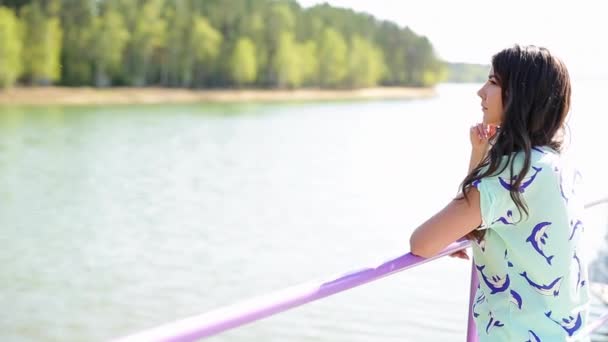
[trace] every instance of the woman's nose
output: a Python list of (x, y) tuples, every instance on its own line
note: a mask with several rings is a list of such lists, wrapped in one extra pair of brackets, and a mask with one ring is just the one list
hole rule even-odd
[(484, 98), (483, 95), (483, 91), (484, 87), (480, 88), (477, 92), (477, 95), (481, 98), (483, 99)]

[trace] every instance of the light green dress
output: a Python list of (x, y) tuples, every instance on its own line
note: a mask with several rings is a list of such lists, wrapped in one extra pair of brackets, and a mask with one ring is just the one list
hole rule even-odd
[[(589, 341), (589, 337), (581, 337), (580, 331), (586, 326), (589, 303), (587, 264), (583, 255), (581, 234), (585, 231), (582, 221), (583, 207), (577, 185), (580, 179), (580, 173), (568, 165), (560, 155), (549, 147), (535, 147), (532, 151), (531, 166), (519, 190), (529, 210), (529, 216), (522, 212), (521, 223), (519, 212), (509, 194), (511, 174), (509, 166), (499, 174), (483, 178), (473, 184), (479, 190), (482, 219), (482, 229), (486, 229), (484, 239), (473, 243), (473, 257), (480, 283), (474, 299), (473, 314), (480, 341), (502, 342), (507, 341), (555, 342), (560, 341)], [(513, 159), (514, 175), (518, 174), (523, 164), (524, 154), (520, 152)]]

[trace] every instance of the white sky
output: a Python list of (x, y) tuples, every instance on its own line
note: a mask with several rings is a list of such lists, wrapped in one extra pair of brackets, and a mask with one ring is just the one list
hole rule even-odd
[(408, 26), (418, 34), (428, 36), (440, 58), (453, 62), (468, 62), (489, 64), (491, 56), (498, 51), (515, 43), (524, 44), (533, 44), (546, 47), (565, 61), (573, 77), (594, 77), (608, 78), (608, 14), (607, 5), (603, 1), (585, 0), (572, 1), (554, 0), (506, 0), (500, 1), (480, 0), (328, 0), (298, 0), (302, 6), (307, 7), (328, 1), (332, 6), (352, 8), (356, 11), (369, 13), (380, 19), (390, 20), (402, 26)]

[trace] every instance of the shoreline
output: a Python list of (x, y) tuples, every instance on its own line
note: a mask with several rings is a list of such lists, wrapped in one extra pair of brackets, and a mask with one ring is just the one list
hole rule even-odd
[(412, 99), (430, 98), (436, 95), (436, 90), (432, 88), (392, 87), (382, 87), (347, 90), (303, 89), (291, 90), (239, 89), (218, 89), (196, 90), (173, 88), (148, 88), (124, 87), (104, 88), (82, 87), (56, 87), (17, 87), (0, 90), (0, 106), (13, 105), (94, 105), (139, 104), (207, 103), (212, 102), (218, 103), (239, 102), (270, 102), (293, 101), (346, 100)]

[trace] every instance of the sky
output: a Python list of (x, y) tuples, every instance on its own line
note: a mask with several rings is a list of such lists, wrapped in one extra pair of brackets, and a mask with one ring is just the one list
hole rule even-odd
[(492, 55), (504, 48), (516, 44), (532, 44), (546, 47), (563, 59), (573, 77), (590, 78), (608, 78), (608, 28), (603, 1), (583, 0), (574, 1), (552, 0), (510, 0), (501, 2), (488, 0), (418, 0), (414, 1), (400, 0), (297, 0), (304, 7), (326, 2), (333, 6), (351, 8), (356, 11), (369, 13), (380, 19), (390, 20), (402, 26), (407, 26), (418, 34), (429, 38), (440, 58), (450, 62), (463, 62), (489, 64)]

